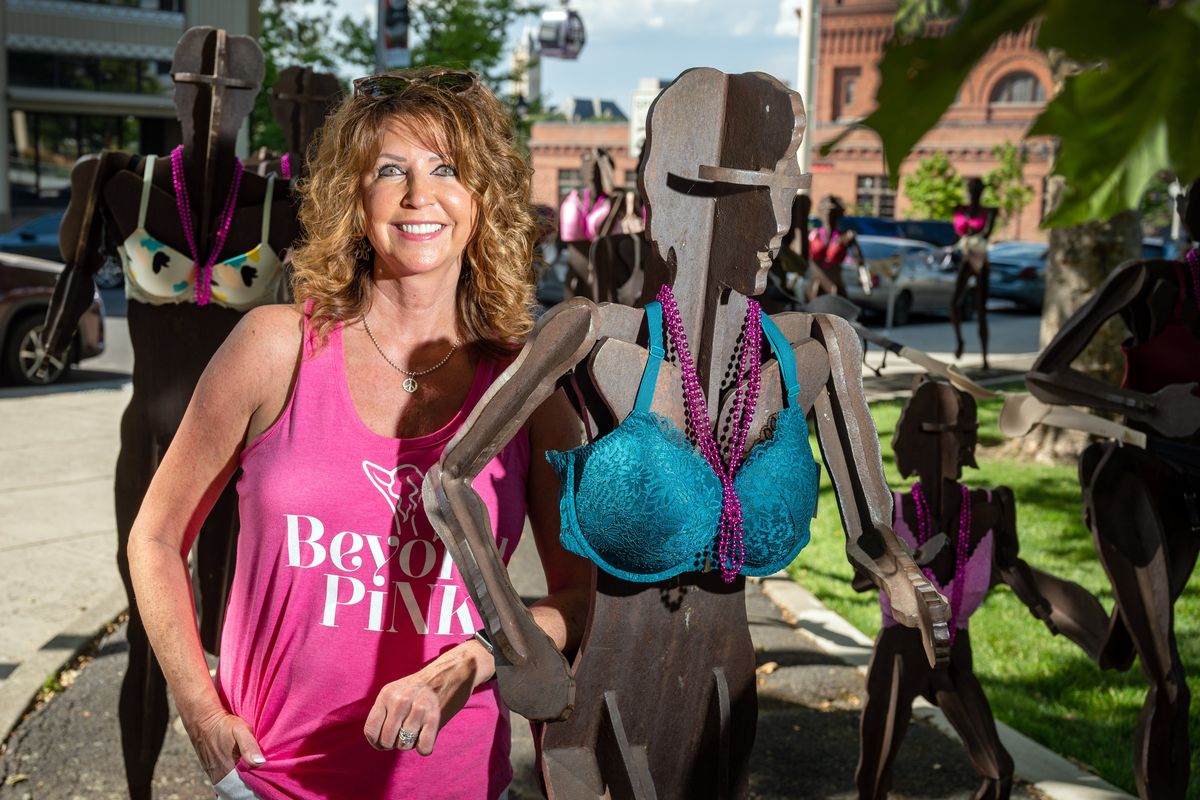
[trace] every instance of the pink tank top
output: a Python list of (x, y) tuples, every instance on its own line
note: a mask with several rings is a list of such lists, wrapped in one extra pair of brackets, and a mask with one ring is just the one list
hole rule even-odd
[[(372, 749), (363, 734), (365, 719), (383, 685), (413, 672), (444, 651), (468, 639), (482, 624), (462, 579), (427, 518), (421, 500), (422, 479), (501, 368), (494, 361), (481, 357), (468, 397), (456, 416), (441, 430), (418, 438), (397, 439), (374, 434), (356, 413), (347, 385), (340, 325), (318, 350), (306, 324), (304, 352), (294, 390), (279, 420), (243, 450), (238, 484), (241, 527), (235, 573), (221, 644), (218, 689), (228, 709), (248, 722), (268, 762), (258, 768), (237, 765), (247, 785), (264, 800), (279, 798), (496, 798), (511, 782), (509, 718), (493, 681), (483, 684), (440, 732), (432, 755)], [(472, 482), (488, 510), (497, 545), (506, 563), (516, 547), (525, 520), (529, 443), (524, 430)]]
[[(990, 529), (970, 552), (966, 563), (962, 599), (955, 625), (959, 630), (967, 629), (970, 616), (980, 607), (990, 588), (993, 556), (993, 533)], [(908, 493), (893, 492), (893, 527), (896, 534), (914, 550), (918, 547), (916, 537), (901, 514), (902, 502)], [(880, 591), (880, 603), (883, 614), (883, 627), (890, 627), (896, 624), (888, 595)], [(950, 596), (950, 585), (942, 586), (934, 579), (930, 579), (936, 590), (949, 600)], [(953, 539), (958, 534), (956, 529), (945, 546), (955, 547)], [(991, 502), (991, 492), (987, 490), (985, 502)]]

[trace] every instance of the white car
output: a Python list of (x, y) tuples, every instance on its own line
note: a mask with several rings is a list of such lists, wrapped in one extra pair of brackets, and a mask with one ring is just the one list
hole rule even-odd
[[(890, 324), (903, 326), (914, 312), (929, 313), (948, 316), (957, 274), (957, 265), (943, 263), (938, 249), (926, 242), (903, 238), (863, 235), (856, 237), (869, 270), (871, 293), (867, 295), (860, 284), (858, 266), (854, 256), (848, 256), (842, 267), (842, 276), (848, 298), (865, 309), (888, 315), (890, 305)], [(969, 319), (974, 307), (969, 288), (964, 301), (964, 317)]]

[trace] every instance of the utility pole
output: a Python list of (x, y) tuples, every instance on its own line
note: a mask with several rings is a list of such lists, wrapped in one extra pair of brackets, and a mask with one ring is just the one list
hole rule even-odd
[(799, 61), (797, 89), (801, 94), (808, 119), (807, 126), (798, 154), (801, 171), (807, 173), (811, 171), (812, 157), (812, 144), (816, 115), (816, 90), (819, 19), (820, 0), (799, 0), (800, 6), (795, 10), (799, 20)]

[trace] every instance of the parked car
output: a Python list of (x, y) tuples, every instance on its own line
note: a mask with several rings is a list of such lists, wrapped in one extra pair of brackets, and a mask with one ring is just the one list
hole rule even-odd
[[(61, 259), (59, 243), (59, 231), (64, 211), (54, 211), (38, 217), (20, 226), (0, 235), (0, 253), (9, 253), (30, 256), (57, 262)], [(123, 270), (119, 261), (114, 257), (109, 257), (94, 277), (97, 286), (102, 289), (112, 289), (123, 285)]]
[(53, 363), (46, 375), (36, 375), (36, 367), (42, 354), (41, 333), (55, 283), (63, 268), (61, 263), (28, 256), (0, 253), (0, 366), (8, 379), (21, 384), (48, 384), (60, 380), (75, 362), (101, 354), (105, 347), (103, 307), (99, 292), (95, 292), (92, 304), (83, 314), (66, 362)]
[[(861, 235), (858, 240), (868, 267), (872, 289), (868, 296), (859, 284), (858, 266), (853, 257), (848, 257), (842, 268), (842, 275), (848, 298), (865, 309), (886, 314), (891, 304), (891, 323), (896, 326), (906, 324), (914, 312), (948, 315), (956, 276), (956, 268), (943, 266), (942, 260), (937, 258), (938, 250), (927, 242), (904, 238)], [(964, 316), (970, 318), (974, 303), (969, 294), (964, 301)]]
[(841, 227), (846, 230), (853, 230), (857, 235), (880, 236), (899, 238), (905, 238), (903, 231), (896, 220), (878, 217), (854, 216), (844, 216), (841, 222)]
[(42, 259), (57, 261), (61, 260), (59, 245), (59, 229), (64, 211), (56, 211), (42, 215), (0, 235), (0, 252), (31, 256)]
[(1182, 258), (1186, 241), (1167, 239), (1159, 237), (1145, 237), (1142, 243), (1141, 257), (1145, 259), (1155, 258), (1160, 259), (1177, 259)]
[(1037, 312), (1041, 311), (1044, 299), (1048, 246), (1045, 242), (1010, 241), (995, 244), (988, 248), (988, 256), (990, 269), (989, 292), (992, 298), (1011, 300), (1021, 308)]
[(942, 220), (899, 220), (898, 224), (902, 231), (901, 236), (907, 238), (927, 242), (937, 247), (946, 247), (955, 244), (960, 238), (951, 222)]

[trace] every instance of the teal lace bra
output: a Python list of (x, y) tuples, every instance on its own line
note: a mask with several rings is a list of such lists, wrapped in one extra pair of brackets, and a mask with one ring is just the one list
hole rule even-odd
[[(561, 542), (567, 550), (587, 558), (612, 575), (631, 582), (653, 582), (716, 565), (715, 546), (723, 500), (720, 481), (702, 455), (671, 421), (650, 411), (660, 365), (664, 357), (662, 307), (656, 300), (645, 306), (650, 351), (633, 410), (614, 430), (596, 441), (565, 452), (548, 451), (546, 455), (560, 477)], [(804, 412), (798, 405), (799, 387), (792, 348), (774, 323), (764, 314), (761, 325), (781, 370), (787, 402), (777, 415), (772, 438), (751, 448), (734, 482), (742, 506), (745, 559), (740, 573), (755, 576), (769, 575), (788, 565), (809, 541), (809, 525), (815, 511), (819, 474), (812, 454)]]

